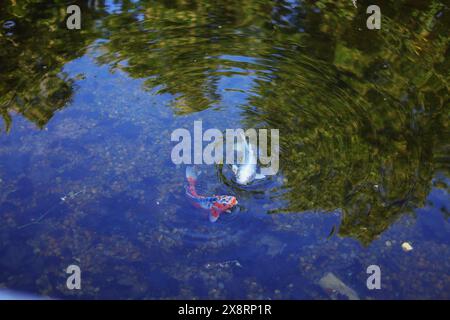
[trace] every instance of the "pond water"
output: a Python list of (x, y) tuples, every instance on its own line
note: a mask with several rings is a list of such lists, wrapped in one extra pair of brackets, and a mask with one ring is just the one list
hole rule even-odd
[[(358, 1), (356, 8), (351, 1), (192, 1), (79, 1), (82, 15), (81, 31), (66, 29), (66, 1), (10, 1), (2, 3), (0, 10), (0, 197), (0, 287), (52, 298), (161, 299), (347, 299), (349, 290), (362, 299), (450, 299), (449, 149), (449, 53), (450, 7), (445, 0)], [(171, 132), (179, 127), (191, 130), (196, 120), (202, 120), (204, 128), (276, 128), (280, 130), (280, 171), (275, 175), (246, 187), (239, 186), (216, 166), (205, 166), (198, 185), (204, 194), (229, 194), (238, 198), (238, 207), (211, 224), (205, 211), (193, 206), (186, 195), (185, 165), (173, 165)], [(381, 30), (367, 30), (367, 5), (378, 4), (382, 14)], [(81, 268), (82, 290), (68, 290), (66, 268), (73, 263)], [(366, 284), (370, 264), (381, 269), (381, 289), (369, 290)], [(401, 249), (405, 241), (413, 248), (409, 252)], [(346, 289), (335, 289), (341, 281)]]

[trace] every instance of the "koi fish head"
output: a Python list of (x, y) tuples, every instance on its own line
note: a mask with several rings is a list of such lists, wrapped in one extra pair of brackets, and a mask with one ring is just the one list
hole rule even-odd
[(214, 204), (215, 207), (221, 211), (226, 211), (234, 207), (238, 203), (236, 197), (232, 196), (217, 196), (217, 199), (215, 203)]
[(233, 196), (215, 196), (215, 200), (210, 210), (210, 213), (209, 218), (211, 222), (215, 222), (219, 218), (220, 214), (226, 211), (228, 211), (232, 208), (238, 203), (236, 198)]

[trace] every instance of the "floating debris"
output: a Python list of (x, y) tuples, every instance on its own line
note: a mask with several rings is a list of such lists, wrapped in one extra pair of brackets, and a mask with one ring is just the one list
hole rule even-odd
[(333, 274), (333, 273), (329, 272), (323, 276), (319, 281), (319, 284), (326, 292), (331, 294), (338, 293), (342, 295), (347, 297), (350, 300), (360, 300), (360, 299), (356, 292), (352, 289), (346, 285), (338, 278)]
[(73, 199), (78, 195), (86, 192), (86, 188), (84, 188), (80, 191), (76, 192), (72, 191), (60, 198), (60, 201), (55, 203), (47, 210), (43, 213), (36, 219), (32, 218), (29, 223), (24, 224), (17, 227), (18, 229), (22, 229), (28, 227), (32, 225), (38, 224), (54, 209), (63, 202), (64, 202), (68, 199)]
[(74, 192), (72, 191), (67, 194), (59, 199), (62, 201), (66, 201), (69, 197), (69, 199), (73, 199), (78, 195), (85, 192), (86, 190), (86, 188), (83, 188), (82, 190), (78, 192)]
[(411, 244), (407, 242), (404, 242), (401, 246), (403, 250), (403, 251), (408, 252), (413, 250), (413, 248)]
[(330, 232), (327, 237), (327, 241), (329, 239), (334, 235), (336, 227), (335, 226), (334, 224)]
[(242, 266), (238, 260), (231, 260), (227, 261), (214, 263), (207, 263), (205, 264), (205, 268), (210, 269), (218, 267), (223, 268), (234, 266), (242, 268)]

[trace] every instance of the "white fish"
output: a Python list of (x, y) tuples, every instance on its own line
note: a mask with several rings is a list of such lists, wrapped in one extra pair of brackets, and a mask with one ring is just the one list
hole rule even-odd
[(232, 165), (232, 169), (236, 177), (237, 184), (246, 185), (250, 183), (255, 179), (262, 179), (266, 176), (257, 173), (257, 156), (253, 145), (249, 144), (244, 136), (241, 132), (241, 138), (238, 142), (236, 147), (238, 156), (242, 156), (243, 158), (242, 164), (235, 165), (235, 164)]

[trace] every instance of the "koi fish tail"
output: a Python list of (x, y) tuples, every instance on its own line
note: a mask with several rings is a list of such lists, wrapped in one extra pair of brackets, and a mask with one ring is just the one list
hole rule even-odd
[(187, 166), (186, 169), (186, 177), (188, 181), (187, 191), (188, 195), (192, 196), (193, 197), (197, 197), (198, 195), (196, 191), (195, 184), (196, 186), (197, 176), (198, 176), (193, 166)]
[(198, 174), (194, 166), (187, 166), (186, 169), (186, 177), (188, 180), (191, 179), (197, 180), (198, 176)]

